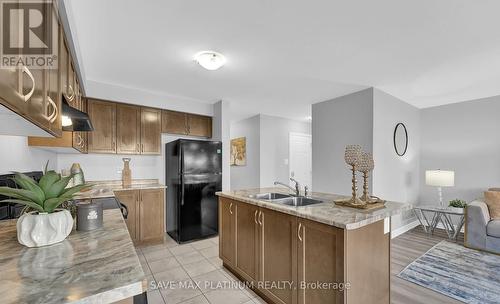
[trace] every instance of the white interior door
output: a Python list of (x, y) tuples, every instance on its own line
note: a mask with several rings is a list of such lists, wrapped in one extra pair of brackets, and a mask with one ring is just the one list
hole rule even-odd
[[(312, 190), (312, 137), (310, 134), (296, 133), (291, 132), (289, 135), (289, 174), (302, 184), (302, 186), (307, 185)], [(294, 185), (291, 181), (290, 185)]]

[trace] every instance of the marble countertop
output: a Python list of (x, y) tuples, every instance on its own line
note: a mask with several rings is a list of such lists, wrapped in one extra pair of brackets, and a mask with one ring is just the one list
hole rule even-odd
[(159, 183), (158, 179), (137, 179), (132, 181), (131, 185), (123, 188), (122, 181), (87, 181), (95, 185), (90, 189), (76, 194), (75, 199), (88, 199), (101, 198), (114, 197), (114, 191), (132, 190), (149, 189), (168, 188), (164, 185)]
[(146, 290), (145, 276), (121, 213), (118, 209), (104, 210), (104, 224), (102, 228), (86, 232), (73, 230), (66, 240), (60, 243), (40, 248), (30, 248), (20, 245), (17, 240), (16, 227), (16, 220), (0, 221), (0, 291), (2, 303), (110, 303), (131, 297), (142, 293)]
[(281, 188), (261, 188), (259, 189), (253, 189), (234, 191), (228, 191), (218, 192), (217, 195), (219, 196), (246, 202), (255, 205), (293, 215), (340, 228), (348, 230), (356, 229), (373, 223), (391, 216), (400, 214), (405, 211), (413, 209), (411, 204), (392, 202), (386, 202), (385, 207), (373, 210), (364, 210), (334, 205), (334, 200), (347, 197), (339, 195), (313, 192), (309, 195), (314, 198), (321, 199), (323, 203), (313, 205), (298, 207), (284, 205), (258, 199), (249, 198), (249, 195), (272, 192), (289, 194), (289, 192)]

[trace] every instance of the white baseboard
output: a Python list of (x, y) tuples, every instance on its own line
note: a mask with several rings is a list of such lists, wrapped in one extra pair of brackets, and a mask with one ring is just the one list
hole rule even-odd
[(413, 221), (392, 231), (391, 232), (391, 239), (392, 239), (414, 228), (420, 225), (419, 221), (418, 220), (414, 220), (416, 221)]
[[(391, 239), (392, 239), (420, 225), (418, 219), (407, 224), (392, 231), (391, 232)], [(443, 229), (444, 231), (444, 227), (441, 222), (435, 227), (438, 229)], [(464, 227), (462, 227), (461, 231), (463, 234), (464, 230)], [(455, 229), (457, 228), (455, 224)]]

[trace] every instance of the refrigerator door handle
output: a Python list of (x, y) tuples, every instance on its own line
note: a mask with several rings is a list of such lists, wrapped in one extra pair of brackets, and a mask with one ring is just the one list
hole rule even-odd
[(184, 194), (185, 190), (184, 185), (184, 179), (183, 175), (180, 176), (181, 186), (181, 206), (185, 205), (184, 204)]

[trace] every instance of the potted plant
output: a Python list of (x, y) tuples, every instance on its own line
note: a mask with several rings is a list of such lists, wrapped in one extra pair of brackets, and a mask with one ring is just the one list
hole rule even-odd
[(467, 204), (466, 201), (458, 199), (454, 199), (449, 202), (449, 207), (461, 208), (465, 208)]
[(80, 185), (66, 189), (66, 187), (73, 176), (62, 177), (54, 171), (47, 171), (47, 163), (43, 175), (38, 183), (31, 178), (21, 173), (15, 172), (15, 176), (13, 179), (20, 189), (16, 189), (8, 187), (0, 187), (0, 194), (11, 197), (0, 202), (4, 202), (22, 204), (28, 207), (31, 211), (23, 214), (17, 221), (17, 235), (19, 243), (28, 247), (39, 247), (49, 245), (63, 241), (70, 233), (73, 227), (73, 218), (68, 210), (59, 208), (58, 207), (65, 202), (72, 200), (76, 193), (84, 189), (91, 187), (91, 185)]

